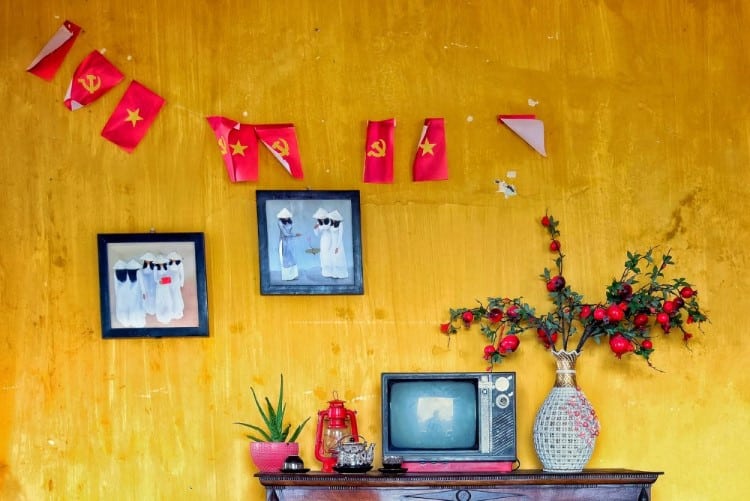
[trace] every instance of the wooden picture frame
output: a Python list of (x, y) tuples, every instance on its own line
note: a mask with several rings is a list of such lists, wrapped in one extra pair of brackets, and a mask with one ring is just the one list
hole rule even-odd
[(209, 335), (204, 237), (203, 233), (135, 233), (131, 234), (99, 234), (97, 238), (98, 248), (102, 338), (152, 338)]
[(260, 280), (260, 291), (262, 295), (353, 295), (364, 293), (362, 265), (362, 251), (359, 191), (347, 190), (315, 191), (285, 191), (257, 190), (256, 195), (258, 226)]

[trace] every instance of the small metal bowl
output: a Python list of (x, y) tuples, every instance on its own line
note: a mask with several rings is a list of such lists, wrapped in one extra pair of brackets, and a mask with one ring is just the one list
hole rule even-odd
[(305, 473), (309, 471), (309, 469), (304, 467), (304, 463), (300, 456), (294, 455), (289, 455), (285, 460), (281, 469), (281, 472), (286, 473)]

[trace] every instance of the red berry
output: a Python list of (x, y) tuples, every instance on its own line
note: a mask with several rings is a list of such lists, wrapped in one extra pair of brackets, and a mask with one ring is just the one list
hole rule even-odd
[(541, 218), (541, 223), (544, 227), (548, 227), (550, 224), (550, 220), (548, 216), (546, 215)]
[(450, 331), (450, 323), (442, 323), (440, 326), (441, 332), (445, 334), (448, 334)]
[(624, 316), (623, 310), (617, 305), (610, 305), (606, 311), (606, 315), (610, 322), (618, 322), (622, 320)]
[(518, 320), (519, 316), (519, 308), (517, 305), (513, 304), (506, 311), (506, 315), (509, 319), (514, 320)]
[(631, 296), (632, 296), (632, 287), (629, 283), (625, 282), (623, 282), (619, 284), (618, 295), (622, 298), (627, 298)]
[(685, 303), (683, 299), (684, 298), (678, 297), (671, 301), (676, 305), (674, 306), (678, 309), (683, 307)]
[(519, 345), (520, 341), (518, 337), (514, 335), (509, 335), (504, 337), (501, 341), (499, 345), (501, 353), (512, 352), (516, 350)]
[(601, 307), (596, 307), (593, 314), (595, 320), (600, 321), (604, 320), (604, 319), (607, 315), (605, 309)]
[(665, 301), (662, 307), (663, 311), (668, 314), (671, 314), (675, 312), (677, 308), (676, 307), (673, 301)]
[(633, 322), (636, 327), (641, 327), (645, 326), (648, 322), (649, 318), (648, 315), (644, 314), (645, 313), (640, 313), (635, 316)]
[(581, 307), (580, 314), (580, 318), (584, 319), (588, 318), (591, 314), (591, 307), (588, 305), (584, 305)]
[(560, 242), (557, 240), (552, 240), (550, 243), (549, 247), (550, 251), (554, 252), (558, 252), (560, 250), (561, 246)]
[(492, 309), (491, 309), (488, 315), (488, 319), (489, 319), (491, 323), (497, 323), (501, 321), (503, 314), (501, 309), (499, 308), (494, 308)]
[(549, 292), (556, 292), (562, 290), (565, 286), (565, 279), (559, 275), (552, 278), (547, 282), (546, 287)]
[(493, 356), (491, 355), (494, 355), (496, 351), (495, 347), (492, 345), (486, 345), (484, 348), (484, 359), (487, 360)]
[(688, 299), (698, 293), (690, 287), (686, 286), (681, 289), (680, 292), (681, 297), (685, 299)]
[(656, 315), (656, 321), (663, 326), (669, 324), (669, 316), (666, 312), (661, 312)]
[(632, 343), (625, 337), (622, 334), (618, 333), (611, 337), (609, 343), (611, 349), (619, 359), (622, 355), (630, 351), (634, 350)]
[(470, 311), (465, 311), (462, 315), (462, 319), (464, 323), (469, 324), (473, 323), (474, 318), (474, 314)]
[(648, 350), (652, 350), (653, 349), (653, 345), (651, 341), (648, 339), (646, 339), (642, 341), (641, 345), (642, 349)]

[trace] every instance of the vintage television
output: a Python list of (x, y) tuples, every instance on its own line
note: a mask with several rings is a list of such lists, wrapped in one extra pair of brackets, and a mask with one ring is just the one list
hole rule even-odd
[(514, 470), (517, 460), (516, 423), (516, 378), (513, 372), (483, 373), (381, 373), (382, 452), (384, 456), (403, 456), (403, 467), (417, 472), (466, 471), (484, 471), (507, 472)]

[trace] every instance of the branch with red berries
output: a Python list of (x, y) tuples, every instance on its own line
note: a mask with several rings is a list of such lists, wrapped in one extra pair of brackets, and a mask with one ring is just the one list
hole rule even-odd
[(660, 331), (667, 336), (674, 329), (679, 330), (686, 344), (693, 335), (685, 325), (709, 321), (699, 307), (696, 288), (684, 278), (667, 280), (665, 271), (675, 264), (669, 250), (657, 260), (654, 247), (642, 254), (627, 252), (623, 273), (606, 288), (604, 302), (589, 303), (566, 283), (563, 273), (564, 256), (558, 228), (559, 222), (550, 215), (545, 215), (540, 221), (550, 237), (549, 250), (556, 254), (554, 271), (545, 268), (541, 276), (554, 308), (541, 316), (521, 298), (491, 297), (472, 308), (450, 308), (450, 321), (441, 325), (441, 331), (448, 336), (457, 334), (459, 326), (467, 330), (477, 323), (488, 343), (484, 349), (484, 358), (489, 364), (488, 370), (518, 349), (520, 342), (519, 335), (528, 330), (535, 330), (539, 341), (546, 349), (582, 351), (586, 343), (592, 339), (597, 343), (608, 340), (610, 348), (618, 359), (629, 352), (639, 355), (653, 368), (649, 358), (654, 350), (652, 331)]

